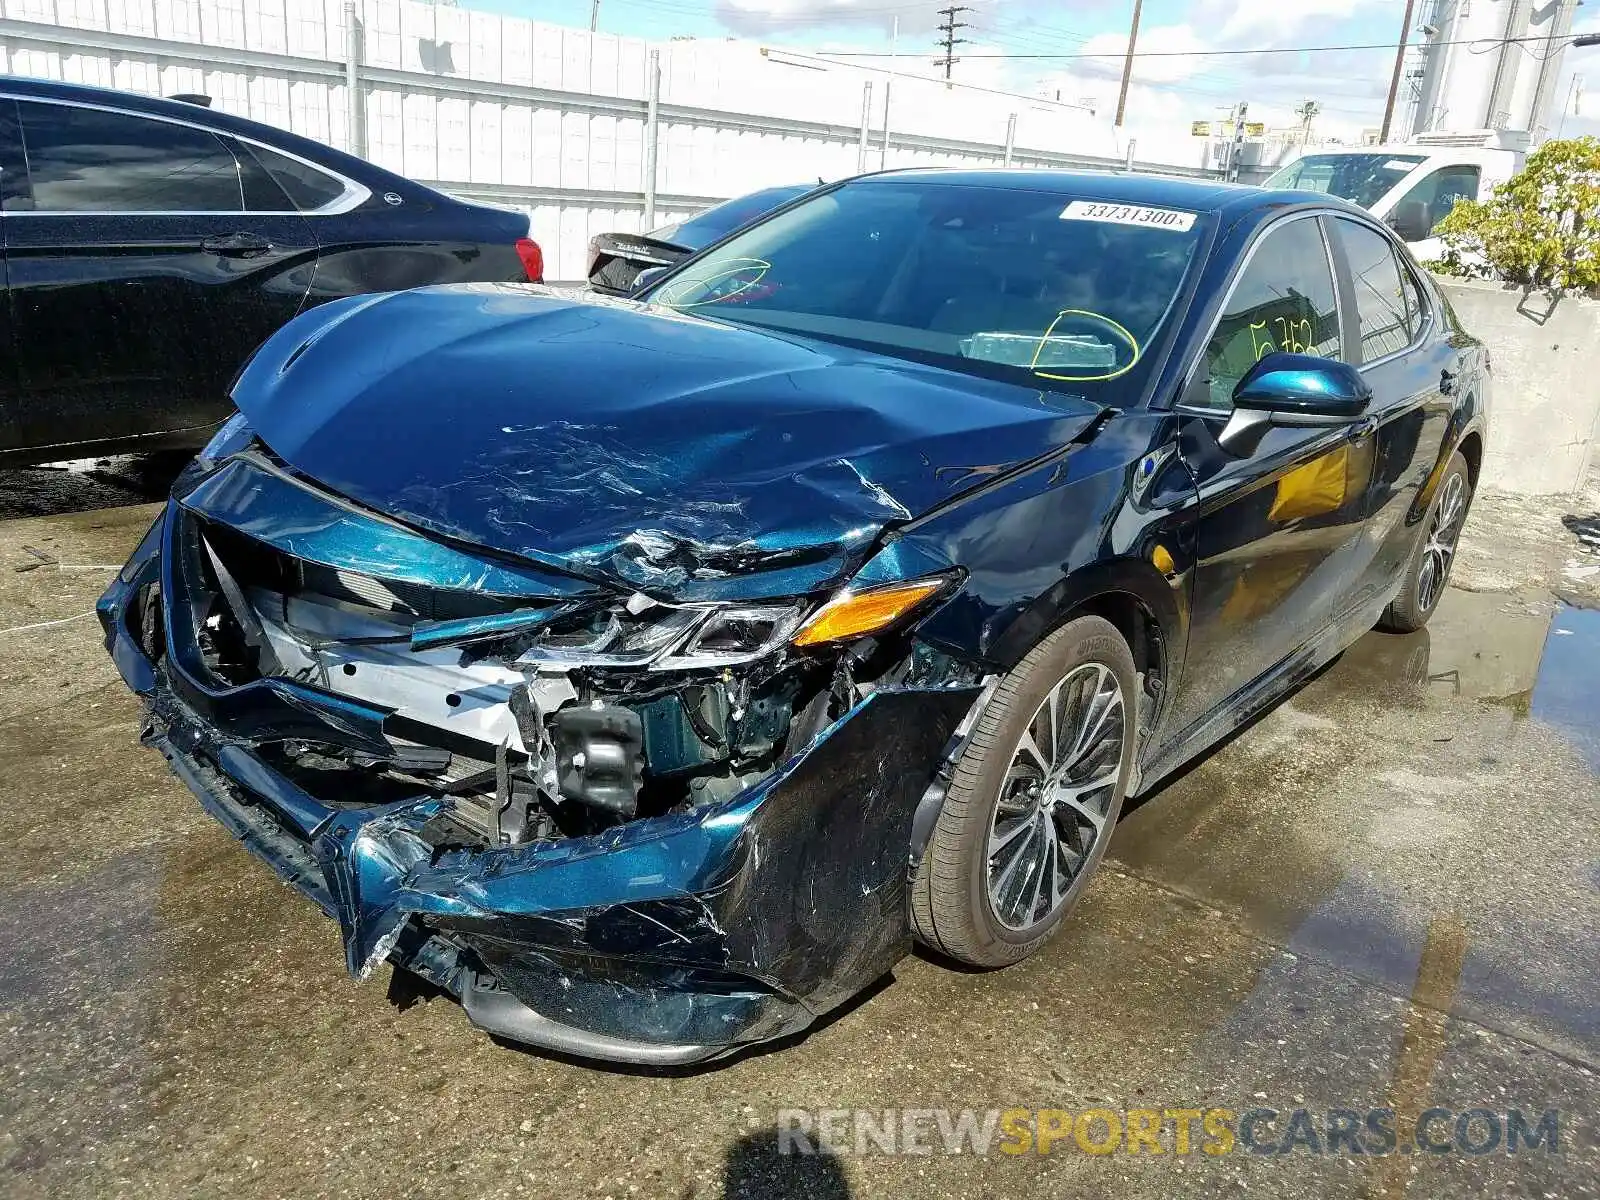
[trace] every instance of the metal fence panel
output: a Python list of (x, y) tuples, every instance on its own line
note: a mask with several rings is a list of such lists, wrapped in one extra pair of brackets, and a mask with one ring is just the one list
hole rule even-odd
[[(347, 78), (349, 45), (345, 0), (0, 0), (0, 69), (157, 95), (203, 91), (219, 109), (292, 130), (463, 196), (515, 205), (527, 211), (552, 278), (581, 278), (589, 235), (609, 229), (638, 230), (646, 205), (646, 114), (651, 47), (642, 41), (408, 0), (359, 0), (359, 127), (352, 128)], [(1122, 167), (1110, 126), (1080, 109), (903, 76), (887, 77), (738, 43), (687, 41), (661, 44), (661, 99), (656, 151), (656, 221), (665, 223), (721, 198), (768, 185), (843, 177), (858, 170), (864, 81), (878, 79), (869, 109), (867, 166), (999, 166), (1005, 161), (1007, 131), (1014, 128), (1013, 165)]]

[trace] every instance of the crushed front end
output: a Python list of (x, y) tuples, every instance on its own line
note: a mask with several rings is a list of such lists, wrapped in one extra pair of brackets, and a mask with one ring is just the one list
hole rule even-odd
[[(290, 470), (236, 422), (178, 483), (172, 501), (98, 605), (109, 649), (126, 681), (149, 705), (146, 735), (208, 811), (341, 926), (349, 971), (363, 978), (385, 959), (455, 995), (478, 1026), (510, 1039), (593, 1058), (660, 1064), (698, 1061), (798, 1030), (884, 973), (909, 945), (905, 899), (914, 814), (981, 690), (980, 670), (917, 640), (907, 619), (879, 637), (814, 636), (840, 581), (778, 600), (742, 595), (730, 571), (729, 600), (702, 586), (691, 600), (452, 542), (351, 504)], [(960, 580), (934, 574), (905, 612), (935, 609)]]

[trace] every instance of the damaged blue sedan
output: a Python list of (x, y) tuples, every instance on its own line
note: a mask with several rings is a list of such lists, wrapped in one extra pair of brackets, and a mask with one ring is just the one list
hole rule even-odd
[(1482, 459), (1489, 380), (1487, 356), (1387, 229), (1337, 199), (1200, 182), (1053, 172), (889, 172), (817, 190), (688, 259), (626, 301), (519, 285), (462, 285), (340, 300), (299, 316), (261, 347), (231, 389), (238, 412), (176, 482), (170, 503), (99, 604), (110, 653), (149, 711), (145, 739), (231, 833), (340, 925), (349, 971), (363, 978), (385, 961), (448, 992), (492, 1035), (590, 1058), (658, 1065), (694, 1062), (799, 1031), (888, 971), (916, 940), (961, 963), (1000, 968), (1033, 953), (1060, 927), (1102, 858), (1123, 803), (1262, 711), (1372, 627), (1418, 629), (1441, 596)]

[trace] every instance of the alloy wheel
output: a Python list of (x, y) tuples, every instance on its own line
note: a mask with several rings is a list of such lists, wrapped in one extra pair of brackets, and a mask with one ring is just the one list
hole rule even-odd
[(1466, 479), (1461, 473), (1453, 473), (1447, 477), (1444, 489), (1431, 520), (1419, 568), (1417, 591), (1418, 604), (1423, 613), (1431, 612), (1443, 591), (1452, 563), (1466, 511)]
[(987, 891), (995, 918), (1011, 930), (1027, 930), (1047, 920), (1062, 905), (1106, 833), (1107, 816), (1117, 785), (1129, 730), (1121, 685), (1110, 667), (1092, 661), (1075, 668), (1054, 686), (1035, 712), (1014, 751), (997, 800), (987, 846)]

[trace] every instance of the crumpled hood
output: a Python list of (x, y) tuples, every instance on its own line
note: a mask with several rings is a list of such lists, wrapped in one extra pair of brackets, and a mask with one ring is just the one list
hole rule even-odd
[(619, 301), (518, 286), (471, 285), (353, 298), (303, 313), (264, 345), (240, 377), (232, 396), (267, 446), (293, 469), (353, 501), (416, 526), (592, 578), (670, 590), (687, 582), (788, 566), (821, 583), (870, 545), (887, 523), (911, 518), (1008, 468), (1061, 447), (1085, 429), (1101, 410), (1087, 401), (784, 335), (775, 335)]

